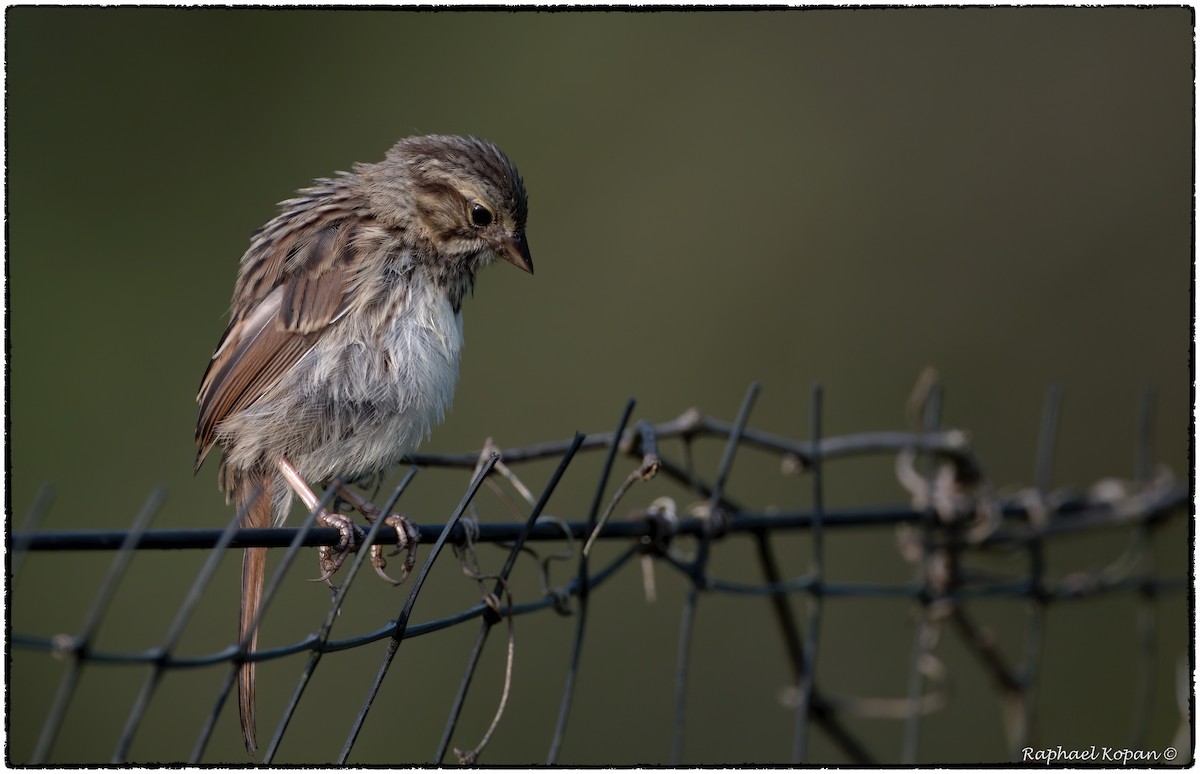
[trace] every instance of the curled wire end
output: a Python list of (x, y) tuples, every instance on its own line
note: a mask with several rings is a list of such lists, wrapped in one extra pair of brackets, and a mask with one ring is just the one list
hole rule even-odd
[(647, 481), (657, 473), (661, 466), (661, 461), (657, 454), (646, 453), (643, 458), (642, 464), (630, 473), (615, 493), (598, 520), (583, 548), (583, 556), (590, 556), (591, 548), (609, 519), (616, 505), (635, 482), (642, 481)]
[(553, 599), (553, 608), (559, 615), (568, 616), (574, 614), (571, 605), (571, 594), (567, 589), (560, 587), (550, 588), (548, 592)]
[(655, 477), (661, 467), (661, 460), (656, 454), (648, 453), (644, 455), (642, 465), (638, 472), (639, 476), (642, 481), (648, 481)]

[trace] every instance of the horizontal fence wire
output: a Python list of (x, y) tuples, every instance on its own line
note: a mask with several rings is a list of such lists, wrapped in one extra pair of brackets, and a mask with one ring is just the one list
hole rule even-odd
[[(1051, 678), (1037, 669), (1046, 647), (1047, 610), (1059, 601), (1133, 592), (1137, 601), (1133, 744), (1147, 745), (1158, 662), (1156, 624), (1161, 596), (1191, 594), (1190, 578), (1159, 575), (1150, 554), (1154, 531), (1188, 513), (1190, 488), (1154, 466), (1150, 455), (1153, 391), (1146, 389), (1139, 408), (1134, 481), (1103, 480), (1085, 492), (1053, 491), (1050, 484), (1063, 395), (1056, 386), (1048, 392), (1033, 461), (1034, 487), (1002, 494), (991, 484), (964, 431), (941, 428), (941, 388), (932, 382), (919, 395), (920, 430), (825, 437), (822, 433), (822, 390), (814, 386), (809, 399), (810, 438), (802, 441), (756, 429), (749, 423), (759, 386), (752, 385), (732, 423), (689, 411), (669, 422), (630, 422), (635, 404), (627, 403), (613, 433), (579, 434), (568, 441), (450, 455), (418, 454), (381, 509), (389, 514), (421, 468), (457, 468), (472, 471), (472, 480), (448, 521), (437, 525), (410, 513), (423, 555), (400, 610), (370, 630), (335, 639), (333, 625), (374, 544), (387, 542), (383, 518), (375, 520), (341, 577), (329, 612), (311, 634), (285, 645), (248, 652), (244, 642), (195, 656), (179, 653), (185, 631), (227, 551), (251, 546), (287, 548), (264, 593), (260, 619), (304, 548), (339, 545), (340, 531), (316, 525), (316, 510), (339, 503), (336, 480), (326, 487), (320, 504), (298, 528), (243, 529), (234, 513), (224, 529), (148, 529), (164, 501), (161, 489), (151, 495), (131, 530), (46, 531), (39, 527), (52, 504), (49, 490), (39, 492), (20, 529), (10, 533), (11, 582), (35, 553), (113, 552), (113, 560), (76, 634), (45, 636), (9, 631), (9, 650), (50, 652), (68, 664), (28, 759), (9, 763), (44, 765), (56, 750), (83, 670), (138, 663), (149, 668), (114, 745), (110, 764), (125, 763), (162, 680), (170, 670), (224, 667), (223, 677), (192, 749), (175, 759), (203, 763), (241, 664), (308, 654), (297, 684), (266, 748), (262, 762), (274, 762), (323, 655), (386, 642), (384, 658), (334, 762), (352, 763), (356, 741), (404, 642), (475, 622), (478, 631), (431, 762), (490, 763), (485, 750), (494, 733), (503, 733), (518, 619), (549, 610), (574, 616), (560, 695), (544, 763), (558, 765), (578, 694), (590, 621), (589, 604), (624, 568), (648, 563), (678, 574), (687, 583), (678, 618), (670, 740), (663, 763), (684, 763), (693, 689), (697, 618), (714, 595), (767, 599), (791, 678), (782, 700), (793, 709), (789, 758), (778, 763), (812, 763), (814, 731), (848, 763), (916, 763), (922, 759), (922, 724), (947, 701), (936, 670), (939, 636), (954, 632), (990, 678), (1006, 709), (1004, 731), (1012, 762), (1020, 762), (1035, 733), (1038, 687)], [(855, 699), (832, 689), (821, 668), (828, 599), (902, 599), (915, 608), (904, 699)], [(167, 549), (210, 551), (159, 644), (137, 651), (96, 648), (95, 634), (135, 552)], [(913, 576), (903, 583), (832, 580), (824, 545), (832, 538), (883, 527), (894, 529)], [(811, 500), (807, 508), (747, 508), (728, 487), (741, 450), (752, 448), (778, 457), (786, 474), (811, 478)], [(886, 506), (827, 507), (823, 482), (828, 467), (843, 460), (889, 456), (909, 501)], [(452, 746), (485, 644), (498, 631), (509, 641), (502, 699), (484, 739), (469, 749)], [(479, 602), (445, 616), (413, 622), (413, 609), (446, 545), (481, 591)], [(509, 576), (535, 542), (568, 542), (575, 569), (558, 587), (543, 577), (542, 595), (516, 597)], [(1123, 563), (1050, 575), (1045, 554), (1054, 547), (1106, 531), (1129, 536)], [(1020, 600), (1024, 607), (1023, 653), (1014, 664), (979, 624), (967, 603), (990, 599)], [(573, 520), (548, 515), (547, 506), (577, 454), (605, 452), (589, 506)], [(478, 519), (476, 494), (488, 482), (507, 482), (530, 507), (519, 523)], [(724, 543), (739, 537), (750, 540), (760, 573), (758, 582), (721, 577), (711, 562)], [(685, 509), (668, 497), (633, 504), (626, 502), (637, 485), (661, 475), (697, 499)], [(900, 749), (883, 751), (868, 744), (854, 718), (889, 718), (901, 724)], [(799, 575), (785, 576), (777, 545), (789, 532), (809, 536), (808, 568)], [(557, 467), (536, 498), (513, 470), (523, 463), (557, 460)], [(697, 469), (692, 445), (705, 439), (721, 440), (724, 448), (710, 479)], [(1023, 557), (1025, 571), (1018, 575), (976, 571), (971, 561), (988, 556)], [(475, 548), (490, 543), (507, 547), (507, 558), (495, 572), (482, 569)], [(616, 542), (625, 548), (599, 562), (592, 552), (597, 541)], [(673, 458), (663, 447), (666, 440), (680, 442), (683, 456)], [(37, 603), (30, 594), (15, 594), (11, 606)], [(407, 750), (396, 764), (421, 762)], [(621, 502), (625, 517), (612, 516)]]

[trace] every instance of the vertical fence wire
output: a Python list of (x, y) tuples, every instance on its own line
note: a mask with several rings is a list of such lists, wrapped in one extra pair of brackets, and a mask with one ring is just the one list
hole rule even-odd
[[(698, 537), (697, 555), (688, 569), (690, 580), (681, 618), (677, 661), (674, 720), (671, 753), (671, 764), (679, 765), (683, 755), (687, 687), (696, 612), (700, 593), (707, 583), (707, 568), (713, 531), (724, 528), (722, 497), (743, 432), (761, 386), (756, 382), (751, 384), (744, 398), (731, 432), (726, 443), (709, 499), (704, 527)], [(716, 526), (719, 520), (723, 526)]]
[(167, 669), (167, 662), (210, 583), (235, 536), (245, 514), (237, 512), (230, 521), (193, 582), (157, 650), (157, 657), (145, 679), (132, 707), (110, 762), (114, 764), (120, 764), (126, 762), (133, 739), (145, 716), (155, 691)]
[(123, 576), (135, 556), (134, 548), (165, 500), (165, 490), (160, 487), (154, 489), (136, 517), (132, 527), (114, 558), (109, 570), (101, 584), (91, 607), (86, 615), (79, 633), (70, 644), (69, 650), (71, 658), (64, 673), (30, 761), (35, 765), (42, 765), (49, 756), (78, 683), (96, 632)]
[(360, 733), (369, 712), (403, 640), (413, 608), (431, 569), (444, 546), (451, 532), (460, 520), (486, 478), (499, 460), (499, 455), (493, 453), (478, 470), (459, 503), (430, 551), (415, 580), (404, 605), (397, 618), (377, 675), (361, 705), (337, 760), (338, 765), (344, 765)]
[[(570, 707), (573, 700), (582, 652), (587, 617), (589, 593), (588, 552), (581, 549), (578, 561), (576, 624), (560, 707), (546, 761), (546, 765), (554, 765), (557, 761), (565, 736)], [(596, 525), (600, 509), (624, 431), (635, 407), (635, 401), (631, 398), (627, 402), (608, 448), (588, 515), (587, 525), (590, 536)]]
[[(513, 544), (509, 554), (496, 580), (492, 593), (493, 598), (500, 598), (508, 578), (528, 536), (584, 439), (582, 434), (577, 433), (532, 511), (521, 534)], [(457, 693), (440, 742), (434, 757), (435, 765), (443, 760), (448, 749), (477, 665), (482, 654), (482, 650), (492, 626), (500, 620), (499, 614), (492, 612), (483, 614), (478, 635)]]
[(15, 584), (28, 554), (28, 548), (34, 534), (48, 512), (53, 502), (54, 496), (54, 486), (48, 483), (43, 483), (39, 488), (22, 522), (21, 533), (27, 537), (14, 539), (10, 545), (8, 574), (10, 585)]
[(820, 384), (814, 384), (810, 393), (810, 428), (813, 453), (810, 461), (812, 481), (812, 498), (813, 518), (811, 534), (812, 543), (809, 576), (811, 580), (809, 624), (801, 674), (798, 686), (798, 704), (795, 715), (793, 738), (793, 763), (800, 764), (807, 762), (810, 721), (816, 675), (816, 667), (824, 600), (824, 545), (823, 514), (824, 510), (823, 473), (821, 450), (822, 433), (823, 391)]
[[(1047, 590), (1045, 584), (1045, 556), (1043, 539), (1036, 536), (1025, 545), (1029, 560), (1027, 618), (1024, 655), (1019, 676), (1021, 689), (1019, 721), (1011, 755), (1014, 762), (1021, 760), (1021, 751), (1029, 745), (1035, 714), (1037, 669), (1041, 658), (1046, 610)], [(1035, 486), (1036, 506), (1030, 525), (1037, 534), (1044, 530), (1047, 497), (1051, 487), (1055, 447), (1061, 414), (1062, 391), (1060, 385), (1054, 384), (1047, 390), (1036, 450)]]

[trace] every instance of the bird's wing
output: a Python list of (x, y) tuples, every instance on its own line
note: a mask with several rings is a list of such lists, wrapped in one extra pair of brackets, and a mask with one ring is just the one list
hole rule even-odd
[(347, 288), (358, 266), (353, 229), (344, 222), (326, 220), (275, 238), (257, 242), (243, 263), (257, 271), (246, 271), (239, 279), (239, 297), (246, 288), (254, 288), (257, 299), (239, 309), (235, 303), (233, 317), (203, 377), (197, 398), (200, 408), (196, 432), (197, 470), (215, 441), (217, 425), (227, 417), (253, 404), (290, 368), (296, 364), (343, 313)]

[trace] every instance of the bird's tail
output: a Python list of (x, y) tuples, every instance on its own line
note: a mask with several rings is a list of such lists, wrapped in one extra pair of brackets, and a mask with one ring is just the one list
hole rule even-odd
[[(258, 633), (256, 622), (264, 585), (267, 549), (260, 547), (245, 548), (242, 567), (242, 588), (238, 642), (245, 642), (247, 654), (256, 651)], [(243, 513), (243, 527), (260, 528), (271, 526), (272, 518), (271, 477), (259, 474), (248, 474), (240, 481), (236, 491), (237, 508)], [(252, 756), (256, 750), (255, 679), (256, 663), (246, 660), (241, 666), (238, 677), (239, 711), (246, 749)]]

